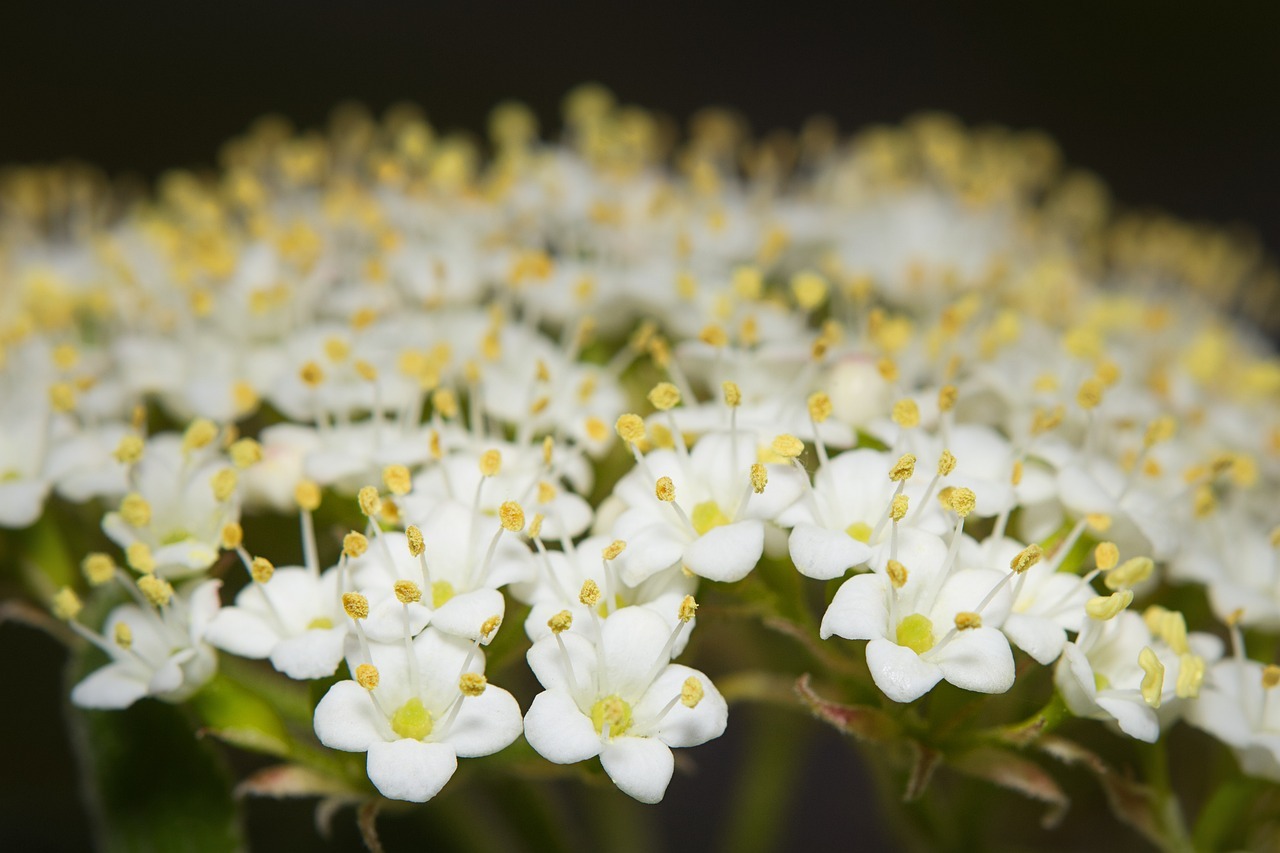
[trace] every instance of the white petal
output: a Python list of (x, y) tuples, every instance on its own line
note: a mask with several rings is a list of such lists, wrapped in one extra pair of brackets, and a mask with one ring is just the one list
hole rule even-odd
[(791, 531), (789, 542), (790, 555), (797, 569), (808, 577), (823, 580), (838, 578), (848, 569), (864, 562), (871, 556), (871, 548), (842, 531), (829, 530), (812, 524), (800, 523)]
[(604, 769), (620, 790), (641, 802), (653, 804), (662, 800), (673, 773), (674, 757), (669, 747), (656, 738), (640, 738), (623, 736), (603, 745), (600, 752), (601, 763)]
[(383, 730), (387, 728), (386, 722), (380, 719), (371, 699), (366, 690), (354, 681), (345, 680), (334, 684), (316, 706), (313, 723), (316, 735), (324, 745), (334, 749), (352, 752), (366, 752), (372, 744), (384, 741)]
[(489, 684), (481, 695), (464, 698), (454, 723), (443, 736), (443, 740), (451, 745), (459, 757), (475, 757), (487, 755), (497, 752), (509, 745), (519, 736), (522, 730), (522, 718), (519, 706), (514, 697), (504, 689)]
[(290, 678), (301, 680), (324, 678), (333, 675), (342, 659), (346, 629), (312, 629), (299, 636), (284, 639), (271, 649), (269, 657), (273, 667)]
[(1097, 697), (1097, 704), (1113, 717), (1122, 731), (1134, 738), (1152, 744), (1159, 738), (1160, 727), (1157, 715), (1143, 700), (1140, 694), (1135, 690), (1132, 697), (1121, 697), (1107, 694), (1112, 691), (1107, 691)]
[(32, 524), (41, 514), (49, 486), (44, 481), (20, 480), (0, 484), (0, 527), (13, 528), (21, 528)]
[(595, 678), (597, 667), (595, 645), (579, 634), (576, 628), (559, 635), (568, 654), (568, 661), (554, 635), (548, 635), (532, 644), (526, 656), (530, 668), (545, 689), (572, 692), (575, 684), (578, 688), (584, 688), (592, 684)]
[(985, 693), (1006, 693), (1013, 684), (1015, 675), (1013, 658), (1007, 638), (996, 628), (984, 627), (962, 631), (937, 652), (929, 655), (931, 659), (942, 670), (943, 676), (947, 681), (963, 689)]
[(79, 707), (97, 709), (124, 709), (147, 694), (148, 684), (134, 669), (122, 663), (111, 663), (93, 672), (74, 687), (71, 693), (71, 701)]
[(746, 520), (712, 529), (684, 548), (684, 564), (694, 573), (711, 580), (729, 582), (741, 580), (752, 570), (759, 561), (763, 552), (763, 524), (757, 520)]
[(668, 663), (670, 658), (661, 659), (673, 630), (663, 618), (647, 608), (633, 606), (620, 609), (606, 619), (601, 629), (603, 650), (604, 669), (600, 676), (599, 688), (604, 695), (615, 693), (630, 701), (637, 700), (650, 685), (650, 675)]
[(685, 542), (677, 537), (674, 528), (670, 525), (658, 522), (652, 522), (632, 528), (623, 521), (633, 521), (646, 518), (640, 513), (627, 512), (621, 516), (614, 528), (615, 535), (627, 542), (627, 548), (618, 558), (619, 567), (624, 581), (629, 585), (635, 586), (652, 576), (678, 563), (683, 555)]
[(204, 637), (207, 642), (225, 651), (245, 658), (258, 659), (266, 658), (279, 640), (279, 635), (263, 618), (240, 607), (232, 606), (220, 609), (206, 628)]
[(685, 681), (690, 678), (698, 679), (703, 689), (703, 697), (693, 709), (678, 701), (663, 718), (655, 732), (646, 729), (645, 734), (652, 734), (671, 747), (688, 747), (698, 745), (723, 735), (727, 724), (727, 703), (711, 681), (704, 673), (682, 665), (674, 664), (667, 666), (633, 709), (634, 718), (641, 722), (652, 719), (674, 698), (680, 695)]
[(902, 703), (910, 702), (925, 694), (942, 679), (942, 672), (939, 667), (923, 660), (912, 650), (882, 638), (876, 638), (868, 643), (866, 651), (867, 662), (874, 682), (890, 700)]
[(427, 802), (440, 791), (456, 771), (457, 757), (452, 747), (445, 743), (427, 743), (410, 739), (401, 739), (390, 743), (383, 741), (372, 744), (368, 750), (367, 771), (370, 780), (382, 795), (390, 799), (414, 802)]
[(885, 575), (877, 573), (866, 573), (852, 576), (841, 585), (824, 615), (820, 628), (820, 635), (824, 640), (834, 634), (847, 639), (864, 639), (868, 640), (887, 637), (889, 632), (887, 599), (889, 582)]
[(600, 752), (601, 742), (590, 719), (577, 706), (567, 693), (555, 688), (536, 695), (524, 719), (524, 733), (529, 744), (546, 759), (556, 764), (570, 764), (593, 757)]
[(1063, 628), (1048, 619), (1014, 612), (1008, 616), (1001, 627), (1006, 636), (1017, 646), (1041, 664), (1046, 665), (1053, 663), (1061, 653), (1066, 641), (1066, 633)]
[(480, 629), (487, 620), (495, 615), (501, 618), (505, 613), (505, 599), (501, 593), (493, 589), (481, 589), (454, 596), (431, 614), (431, 626), (444, 633), (474, 641), (480, 638)]

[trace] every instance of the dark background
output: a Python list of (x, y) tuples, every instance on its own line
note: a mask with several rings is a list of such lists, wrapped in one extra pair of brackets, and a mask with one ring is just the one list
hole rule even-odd
[[(797, 125), (817, 111), (832, 115), (845, 131), (937, 107), (968, 121), (1041, 128), (1058, 140), (1069, 162), (1101, 173), (1122, 203), (1161, 207), (1187, 218), (1247, 224), (1280, 254), (1279, 3), (1190, 3), (882, 2), (824, 6), (699, 3), (365, 2), (67, 3), (9, 2), (0, 7), (0, 165), (77, 157), (110, 172), (153, 177), (169, 166), (211, 166), (219, 144), (265, 112), (283, 113), (302, 125), (319, 124), (334, 104), (353, 97), (378, 110), (403, 99), (418, 101), (438, 127), (481, 130), (487, 110), (501, 98), (520, 97), (553, 129), (561, 96), (575, 83), (598, 79), (626, 101), (662, 110), (680, 120), (709, 103), (737, 107), (758, 131)], [(57, 670), (62, 656), (52, 641), (21, 627), (3, 626), (0, 635), (7, 659), (22, 669), (21, 686), (6, 687), (0, 722), (0, 845), (6, 849), (84, 849), (86, 818), (67, 802), (77, 779), (56, 712), (65, 690)], [(868, 810), (864, 783), (836, 735), (817, 731), (793, 760), (812, 768), (797, 774), (798, 819), (790, 839), (795, 845), (881, 846), (885, 839), (869, 824), (838, 839), (824, 836), (824, 814), (841, 813), (840, 827), (853, 827)], [(667, 817), (706, 836), (705, 816), (718, 811), (736, 772), (736, 742), (754, 727), (745, 714), (725, 739), (698, 752), (710, 779), (676, 781)], [(251, 821), (307, 826), (307, 808), (250, 811)]]

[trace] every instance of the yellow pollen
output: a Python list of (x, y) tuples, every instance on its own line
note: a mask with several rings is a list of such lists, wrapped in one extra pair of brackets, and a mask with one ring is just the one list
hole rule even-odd
[(457, 417), (459, 411), (459, 407), (456, 395), (450, 388), (439, 388), (432, 392), (431, 399), (433, 410), (445, 419), (451, 419)]
[(441, 445), (440, 434), (438, 430), (432, 429), (429, 434), (428, 444), (430, 454), (432, 458), (438, 460), (442, 458), (443, 454), (443, 449)]
[(631, 444), (641, 443), (645, 438), (645, 426), (643, 421), (638, 415), (627, 413), (619, 417), (616, 423), (616, 431), (623, 440)]
[(536, 503), (542, 505), (548, 504), (555, 500), (558, 494), (558, 490), (552, 483), (545, 481), (539, 481), (537, 488)]
[(110, 581), (114, 577), (117, 568), (115, 563), (109, 555), (99, 552), (95, 552), (87, 555), (83, 560), (81, 564), (82, 571), (89, 583), (94, 586), (99, 586)]
[(665, 502), (675, 501), (675, 489), (674, 484), (670, 477), (663, 476), (657, 480), (655, 488), (655, 493), (658, 499)]
[(1097, 363), (1095, 370), (1095, 377), (1106, 387), (1110, 387), (1114, 385), (1119, 381), (1121, 374), (1120, 367), (1110, 360), (1103, 360)]
[(120, 516), (129, 525), (136, 528), (146, 527), (150, 523), (152, 516), (150, 504), (138, 493), (129, 493), (122, 501), (119, 511)]
[(1273, 548), (1280, 548), (1280, 525), (1279, 525), (1272, 529), (1269, 539), (1270, 543)]
[(949, 508), (962, 518), (966, 517), (975, 509), (976, 503), (976, 497), (973, 491), (965, 487), (958, 487), (953, 490), (949, 502)]
[(241, 415), (251, 413), (259, 405), (259, 397), (253, 386), (242, 380), (233, 383), (231, 391), (233, 404), (237, 413)]
[(316, 510), (321, 502), (321, 490), (317, 483), (307, 480), (302, 480), (296, 486), (294, 492), (294, 498), (300, 509), (310, 512)]
[(1103, 383), (1097, 378), (1088, 378), (1081, 384), (1077, 392), (1076, 399), (1077, 405), (1087, 411), (1096, 408), (1101, 402), (1105, 387)]
[(242, 526), (236, 522), (231, 522), (223, 526), (220, 536), (220, 546), (226, 550), (234, 550), (242, 545), (244, 535)]
[(597, 605), (601, 598), (601, 591), (597, 583), (589, 577), (583, 584), (580, 591), (579, 598), (580, 603), (588, 607), (593, 607)]
[(1172, 416), (1166, 415), (1153, 420), (1147, 428), (1144, 438), (1144, 444), (1147, 448), (1166, 441), (1172, 438), (1176, 430), (1176, 422)]
[(487, 640), (494, 632), (496, 632), (502, 623), (502, 617), (496, 614), (489, 617), (481, 624), (480, 631), (481, 637)]
[(369, 362), (364, 360), (355, 360), (353, 366), (359, 376), (366, 381), (373, 382), (377, 380), (378, 376), (377, 368)]
[(116, 623), (113, 631), (115, 643), (122, 649), (130, 649), (133, 643), (133, 633), (130, 626), (127, 622), (121, 621)]
[(877, 361), (876, 368), (878, 373), (885, 382), (892, 383), (897, 381), (899, 377), (899, 370), (897, 364), (890, 358), (886, 356), (881, 358)]
[(254, 581), (260, 584), (264, 584), (271, 580), (275, 570), (271, 562), (264, 558), (260, 557), (254, 557), (251, 562), (250, 567), (250, 573)]
[(1206, 669), (1204, 659), (1200, 656), (1188, 653), (1180, 654), (1179, 665), (1179, 673), (1175, 688), (1175, 695), (1180, 698), (1195, 698), (1199, 696)]
[(1086, 612), (1091, 618), (1101, 621), (1112, 619), (1132, 603), (1134, 594), (1132, 590), (1126, 589), (1114, 593), (1108, 596), (1097, 596), (1090, 599), (1085, 606)]
[(573, 619), (571, 612), (567, 610), (563, 610), (550, 618), (547, 623), (548, 627), (552, 630), (553, 634), (559, 634), (570, 629)]
[(416, 557), (422, 555), (425, 549), (425, 545), (421, 529), (414, 525), (409, 525), (406, 529), (406, 535), (408, 542), (408, 546), (411, 556)]
[(729, 381), (723, 381), (722, 386), (723, 399), (728, 407), (735, 408), (741, 404), (742, 396), (740, 388), (735, 382)]
[(392, 730), (400, 737), (415, 740), (421, 740), (429, 735), (433, 728), (433, 719), (431, 714), (425, 707), (419, 698), (413, 696), (395, 711), (390, 722)]
[(479, 468), (483, 477), (491, 477), (496, 475), (500, 472), (502, 460), (501, 453), (496, 449), (490, 449), (481, 454), (479, 462)]
[(1145, 580), (1151, 576), (1154, 570), (1154, 563), (1149, 557), (1139, 556), (1130, 559), (1108, 571), (1104, 578), (1104, 583), (1107, 588), (1113, 590), (1132, 587)]
[(728, 336), (723, 327), (713, 323), (704, 327), (699, 334), (699, 339), (711, 346), (717, 348), (721, 348), (727, 345), (728, 341)]
[(202, 418), (194, 421), (185, 430), (182, 443), (183, 452), (188, 453), (205, 447), (212, 443), (217, 436), (219, 430), (211, 421)]
[(544, 521), (544, 516), (540, 513), (536, 513), (530, 522), (528, 527), (527, 534), (531, 539), (539, 539), (542, 525)]
[(669, 410), (678, 404), (682, 398), (676, 386), (668, 382), (659, 382), (648, 392), (648, 399), (655, 408), (661, 411)]
[(1237, 608), (1225, 616), (1224, 623), (1229, 627), (1234, 627), (1240, 624), (1245, 614), (1244, 608)]
[(512, 532), (519, 532), (525, 528), (525, 515), (520, 505), (514, 501), (506, 501), (500, 506), (499, 515), (502, 527), (506, 530)]
[(907, 495), (903, 494), (894, 496), (891, 502), (890, 513), (892, 520), (896, 523), (901, 521), (906, 515), (908, 510), (909, 502)]
[(392, 464), (384, 467), (382, 474), (383, 482), (392, 494), (402, 496), (409, 493), (412, 487), (411, 476), (408, 467), (398, 464)]
[(325, 354), (328, 359), (334, 362), (339, 362), (343, 361), (349, 357), (351, 349), (349, 344), (343, 339), (335, 337), (330, 337), (324, 341), (323, 348)]
[(760, 494), (764, 492), (768, 481), (767, 471), (766, 466), (758, 462), (752, 464), (750, 471), (750, 479), (753, 490), (756, 494)]
[(73, 620), (81, 611), (83, 606), (77, 594), (69, 587), (62, 587), (53, 597), (51, 608), (55, 617), (61, 620), (68, 621)]
[(589, 440), (597, 443), (605, 441), (608, 435), (607, 425), (597, 417), (592, 416), (587, 418), (584, 424), (584, 430)]
[(900, 621), (896, 629), (896, 641), (898, 645), (907, 647), (918, 654), (922, 654), (933, 648), (935, 641), (933, 634), (931, 619), (919, 613), (912, 613)]
[(439, 580), (432, 583), (431, 587), (432, 603), (432, 609), (438, 609), (454, 597), (456, 593), (452, 584), (446, 580)]
[(354, 592), (343, 593), (342, 600), (343, 609), (350, 618), (358, 620), (367, 618), (369, 613), (369, 604), (367, 599), (364, 595)]
[(734, 269), (732, 273), (731, 284), (736, 294), (743, 299), (755, 301), (759, 299), (763, 291), (764, 280), (760, 270), (753, 266), (742, 266)]
[(918, 406), (915, 401), (909, 398), (905, 398), (896, 402), (893, 407), (892, 418), (897, 425), (905, 429), (911, 429), (918, 426), (920, 422), (920, 415)]
[(1163, 686), (1165, 668), (1154, 651), (1149, 647), (1144, 647), (1139, 654), (1139, 664), (1144, 673), (1140, 688), (1144, 701), (1150, 706), (1157, 709), (1160, 705)]
[(620, 555), (626, 549), (626, 543), (622, 540), (615, 540), (602, 551), (602, 558), (607, 561), (611, 561)]
[(167, 605), (173, 597), (173, 588), (168, 582), (151, 574), (146, 574), (137, 580), (137, 586), (148, 602), (157, 607)]
[(299, 370), (299, 378), (306, 385), (313, 388), (321, 384), (324, 380), (325, 376), (323, 368), (315, 361), (309, 360), (302, 365)]
[(1023, 478), (1024, 470), (1024, 465), (1022, 460), (1015, 460), (1013, 464), (1010, 479), (1011, 485), (1016, 487), (1019, 486)]
[(130, 434), (123, 436), (112, 455), (121, 464), (132, 464), (137, 462), (142, 456), (144, 449), (144, 441), (137, 435)]
[(953, 385), (945, 385), (939, 390), (938, 399), (938, 407), (941, 412), (951, 411), (955, 406), (958, 394), (958, 389)]
[(380, 682), (380, 673), (376, 666), (368, 663), (364, 663), (357, 666), (354, 675), (356, 682), (363, 688), (369, 691), (376, 689)]
[(422, 596), (422, 592), (419, 586), (413, 582), (408, 580), (397, 580), (393, 586), (395, 597), (403, 604), (407, 604), (419, 602)]
[(72, 412), (76, 406), (76, 393), (74, 388), (70, 383), (64, 382), (53, 383), (49, 388), (49, 399), (54, 410), (61, 413)]
[(625, 734), (632, 725), (632, 706), (615, 694), (599, 699), (591, 708), (591, 719), (598, 734), (603, 734), (606, 726), (608, 727), (610, 738)]
[(235, 492), (238, 482), (238, 475), (234, 468), (223, 468), (214, 474), (210, 481), (211, 488), (215, 499), (220, 502), (227, 501)]
[(1195, 490), (1193, 500), (1193, 513), (1196, 518), (1201, 519), (1208, 517), (1216, 511), (1218, 504), (1217, 498), (1212, 487), (1204, 483)]
[(948, 450), (944, 449), (940, 456), (937, 468), (937, 476), (948, 476), (956, 467), (957, 461), (954, 455)]
[(1091, 513), (1084, 516), (1089, 527), (1093, 530), (1100, 533), (1104, 533), (1109, 530), (1112, 524), (1112, 520), (1110, 516), (1104, 513)]
[(833, 409), (833, 405), (829, 396), (823, 392), (815, 392), (808, 397), (807, 406), (809, 414), (815, 423), (823, 423), (831, 416)]
[(367, 306), (356, 311), (349, 320), (352, 328), (357, 331), (363, 330), (371, 325), (376, 321), (378, 316), (375, 310)]
[(368, 540), (363, 534), (356, 531), (351, 531), (344, 536), (343, 541), (343, 554), (350, 558), (359, 558), (367, 551), (368, 545)]
[(895, 463), (889, 472), (889, 479), (894, 482), (901, 482), (909, 479), (914, 476), (916, 457), (912, 454), (908, 453), (902, 455)]
[(1059, 426), (1065, 416), (1065, 410), (1061, 405), (1057, 405), (1052, 410), (1036, 409), (1033, 415), (1031, 430), (1032, 436), (1038, 436), (1051, 431)]
[(683, 705), (691, 709), (695, 708), (700, 702), (705, 694), (704, 688), (701, 681), (694, 676), (690, 676), (682, 684), (680, 700)]
[(772, 440), (771, 448), (774, 453), (786, 459), (793, 459), (799, 456), (804, 450), (804, 443), (794, 436), (789, 434), (780, 434)]
[(231, 459), (236, 468), (242, 469), (247, 468), (260, 461), (263, 455), (261, 445), (255, 440), (251, 438), (242, 438), (232, 443), (228, 450)]
[(463, 674), (459, 679), (458, 686), (459, 690), (464, 696), (471, 697), (476, 697), (484, 693), (487, 686), (487, 679), (483, 674), (471, 672)]
[(1016, 573), (1021, 574), (1025, 572), (1033, 566), (1040, 562), (1043, 556), (1043, 551), (1040, 545), (1033, 543), (1023, 549), (1011, 560), (1010, 565), (1011, 570)]
[(968, 611), (961, 611), (956, 614), (954, 621), (956, 629), (961, 631), (974, 629), (982, 627), (982, 618), (979, 613)]
[(892, 559), (887, 562), (886, 571), (891, 583), (895, 588), (900, 589), (904, 586), (908, 578), (908, 571), (902, 563)]
[(545, 466), (551, 466), (555, 447), (554, 439), (550, 436), (545, 436), (542, 443), (542, 461)]
[(1269, 664), (1264, 667), (1262, 674), (1262, 682), (1264, 689), (1271, 689), (1280, 684), (1280, 666), (1273, 664)]
[(1118, 563), (1120, 554), (1117, 546), (1112, 542), (1106, 541), (1098, 544), (1094, 550), (1094, 554), (1096, 566), (1103, 571), (1107, 571), (1115, 567)]
[(680, 603), (677, 609), (677, 615), (679, 620), (684, 623), (691, 621), (694, 617), (699, 606), (692, 595), (686, 595)]
[(73, 345), (65, 343), (56, 347), (52, 353), (52, 360), (55, 366), (61, 370), (69, 370), (77, 365), (79, 361), (79, 353)]
[(154, 571), (155, 561), (149, 546), (142, 542), (133, 542), (125, 549), (126, 561), (130, 567), (137, 571), (145, 574)]

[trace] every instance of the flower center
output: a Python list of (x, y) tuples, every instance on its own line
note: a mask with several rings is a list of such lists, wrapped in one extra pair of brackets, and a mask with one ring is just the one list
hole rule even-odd
[(433, 609), (437, 609), (450, 600), (456, 594), (453, 586), (450, 582), (443, 580), (432, 582), (431, 587), (432, 605)]
[(159, 544), (163, 546), (180, 543), (192, 538), (191, 534), (184, 529), (178, 528), (165, 534), (159, 538)]
[(693, 509), (691, 517), (692, 524), (696, 532), (700, 535), (707, 533), (711, 529), (729, 524), (730, 520), (715, 501), (709, 500), (697, 504)]
[(316, 617), (307, 624), (306, 630), (328, 630), (334, 627), (332, 620), (324, 616)]
[(410, 699), (394, 712), (390, 721), (393, 731), (402, 738), (421, 740), (432, 732), (433, 724), (432, 716), (419, 699), (415, 697)]
[(864, 543), (869, 543), (873, 529), (869, 524), (861, 521), (855, 521), (846, 528), (846, 533), (854, 540)]
[(927, 617), (918, 613), (914, 613), (902, 619), (897, 627), (896, 638), (898, 644), (909, 648), (918, 654), (923, 654), (932, 648), (935, 643), (932, 628), (932, 621)]
[(598, 700), (591, 708), (591, 718), (597, 732), (602, 733), (605, 725), (609, 725), (609, 733), (612, 738), (624, 734), (632, 724), (632, 713), (631, 706), (615, 694)]

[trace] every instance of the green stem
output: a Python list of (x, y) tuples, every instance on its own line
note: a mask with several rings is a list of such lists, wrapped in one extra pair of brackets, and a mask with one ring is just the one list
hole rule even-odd
[(806, 742), (807, 729), (781, 718), (781, 712), (772, 709), (755, 709), (752, 714), (747, 742), (752, 745), (741, 765), (731, 803), (731, 813), (726, 825), (730, 828), (721, 849), (728, 851), (768, 851), (782, 848), (780, 836), (791, 804), (791, 797), (802, 763), (798, 760)]
[(1140, 744), (1138, 748), (1146, 782), (1156, 795), (1157, 817), (1161, 826), (1162, 848), (1169, 853), (1194, 853), (1195, 849), (1185, 824), (1177, 797), (1172, 788), (1165, 741), (1161, 740), (1153, 744)]
[(1244, 840), (1236, 831), (1245, 824), (1245, 816), (1253, 806), (1258, 793), (1266, 787), (1264, 782), (1250, 778), (1238, 778), (1225, 783), (1219, 787), (1201, 810), (1194, 827), (1192, 837), (1195, 849), (1202, 851), (1214, 851), (1231, 848)]

